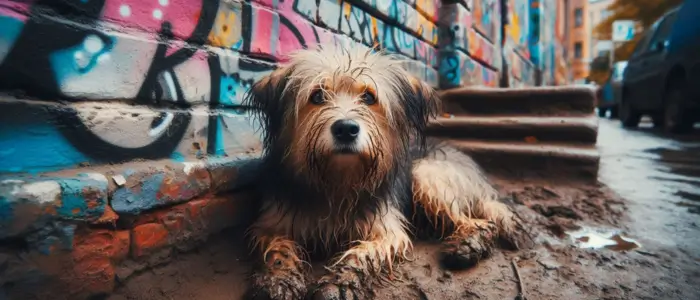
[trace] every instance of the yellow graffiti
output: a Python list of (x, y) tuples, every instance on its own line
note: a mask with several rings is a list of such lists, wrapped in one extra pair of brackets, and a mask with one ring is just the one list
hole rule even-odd
[(237, 44), (242, 39), (241, 28), (241, 20), (234, 11), (227, 10), (225, 11), (220, 11), (217, 15), (214, 25), (210, 33), (208, 38), (211, 45), (221, 47), (230, 48)]
[(373, 17), (371, 17), (371, 21), (373, 42), (373, 47), (377, 47), (381, 44), (379, 40), (379, 31), (377, 21), (377, 19)]
[(343, 13), (346, 19), (350, 19), (350, 17), (352, 9), (352, 5), (348, 3), (344, 2), (346, 3), (343, 3)]

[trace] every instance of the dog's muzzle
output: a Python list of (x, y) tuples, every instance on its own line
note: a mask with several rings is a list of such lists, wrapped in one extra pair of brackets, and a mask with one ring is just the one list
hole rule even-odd
[(348, 147), (353, 145), (356, 141), (359, 135), (360, 131), (360, 125), (355, 121), (351, 119), (343, 119), (336, 121), (332, 124), (330, 129), (334, 139), (335, 143), (342, 147)]

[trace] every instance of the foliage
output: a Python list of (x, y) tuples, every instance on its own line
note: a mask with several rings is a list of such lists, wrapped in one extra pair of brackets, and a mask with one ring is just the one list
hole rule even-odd
[[(597, 40), (610, 40), (612, 32), (612, 25), (615, 20), (629, 20), (636, 21), (637, 26), (636, 32), (641, 33), (650, 28), (656, 20), (668, 11), (683, 2), (683, 0), (614, 0), (608, 8), (610, 15), (604, 19), (594, 28), (593, 35)], [(642, 35), (636, 33), (634, 37), (631, 41), (619, 44), (616, 48), (614, 57), (616, 62), (626, 60), (630, 57), (637, 43)], [(609, 58), (604, 58), (606, 65), (603, 67), (601, 63), (594, 60), (591, 64), (590, 80), (601, 84), (609, 77)]]
[(604, 56), (600, 56), (595, 58), (590, 64), (590, 70), (588, 78), (589, 81), (594, 82), (601, 85), (607, 80), (610, 75), (610, 58), (609, 54)]
[[(595, 38), (599, 40), (611, 40), (612, 26), (613, 22), (617, 20), (629, 20), (636, 21), (637, 25), (637, 32), (643, 32), (649, 28), (660, 17), (670, 9), (680, 4), (684, 0), (616, 0), (607, 8), (611, 13), (608, 17), (600, 22), (595, 28), (593, 33)], [(641, 35), (636, 33), (634, 40), (623, 44), (618, 47), (615, 54), (616, 60), (626, 60), (630, 55)]]

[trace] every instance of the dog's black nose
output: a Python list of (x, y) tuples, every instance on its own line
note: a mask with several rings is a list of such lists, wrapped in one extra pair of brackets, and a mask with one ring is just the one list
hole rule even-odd
[(341, 142), (347, 143), (352, 142), (356, 139), (358, 135), (360, 130), (360, 126), (356, 121), (349, 119), (343, 119), (335, 122), (331, 127), (331, 131), (335, 139)]

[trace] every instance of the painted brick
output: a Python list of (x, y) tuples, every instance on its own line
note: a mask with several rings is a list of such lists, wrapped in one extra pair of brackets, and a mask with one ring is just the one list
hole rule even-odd
[[(209, 50), (211, 61), (210, 68), (216, 76), (211, 78), (211, 87), (216, 89), (211, 90), (211, 101), (225, 107), (239, 107), (245, 93), (252, 85), (255, 82), (272, 71), (276, 66), (272, 63), (248, 57), (232, 50), (217, 48), (211, 48)], [(277, 53), (277, 50), (271, 52)]]
[(431, 67), (426, 65), (419, 61), (409, 60), (407, 59), (402, 62), (402, 66), (412, 74), (418, 78), (424, 81), (433, 87), (437, 88), (439, 85), (437, 71)]
[(249, 157), (241, 156), (233, 160), (222, 160), (219, 162), (211, 162), (206, 166), (210, 173), (211, 179), (211, 184), (212, 192), (227, 192), (252, 183), (257, 177), (261, 161), (258, 155), (250, 155)]
[(157, 170), (127, 170), (122, 175), (126, 181), (123, 186), (116, 189), (113, 193), (111, 203), (112, 207), (117, 213), (136, 214), (146, 210), (158, 207), (182, 202), (203, 194), (208, 191), (211, 182), (209, 174), (206, 169), (194, 168), (186, 169), (182, 165), (177, 167), (168, 167)]
[(496, 53), (496, 49), (493, 44), (482, 36), (482, 35), (473, 29), (468, 29), (468, 36), (469, 44), (468, 53), (472, 57), (477, 59), (489, 66), (495, 68), (497, 63), (495, 57)]
[(416, 39), (414, 44), (415, 50), (415, 59), (425, 64), (435, 68), (439, 66), (438, 59), (437, 50), (429, 44), (423, 41)]
[(438, 43), (439, 30), (437, 26), (430, 20), (421, 14), (417, 14), (416, 28), (416, 33), (426, 41), (432, 45), (437, 45)]
[(209, 44), (216, 47), (220, 47), (228, 49), (239, 50), (243, 48), (243, 42), (244, 30), (242, 21), (243, 19), (243, 3), (236, 1), (228, 1), (220, 3), (212, 29), (209, 34), (208, 39)]
[(238, 192), (234, 194), (227, 194), (220, 196), (207, 196), (185, 203), (138, 216), (131, 226), (135, 226), (132, 234), (132, 254), (134, 258), (139, 258), (167, 246), (173, 246), (183, 249), (189, 249), (206, 238), (211, 234), (241, 223), (250, 218), (251, 210), (256, 194), (248, 192)]
[(250, 17), (251, 23), (248, 24), (249, 28), (244, 28), (244, 30), (249, 32), (248, 35), (249, 42), (244, 44), (243, 52), (272, 57), (276, 57), (277, 43), (278, 42), (279, 22), (280, 22), (278, 13), (257, 5), (255, 4), (246, 4), (243, 6), (250, 10)]
[(500, 41), (500, 29), (499, 25), (500, 15), (500, 7), (498, 4), (500, 0), (474, 0), (472, 12), (473, 22), (474, 28), (482, 34), (493, 44), (498, 44)]
[(377, 23), (376, 22), (375, 18), (368, 13), (354, 6), (347, 2), (343, 2), (342, 9), (342, 14), (339, 25), (339, 31), (357, 41), (362, 43), (367, 46), (373, 46), (375, 39), (373, 35), (374, 31), (371, 24)]
[(469, 49), (468, 38), (468, 32), (472, 24), (471, 14), (465, 7), (459, 4), (445, 4), (440, 8), (441, 22), (442, 26), (440, 28), (440, 50), (451, 51), (460, 50), (466, 53)]
[(413, 6), (417, 8), (415, 9), (424, 15), (430, 20), (435, 23), (437, 23), (439, 19), (438, 17), (439, 15), (438, 13), (440, 8), (441, 2), (440, 0), (415, 0)]
[(439, 71), (441, 88), (448, 88), (460, 86), (480, 85), (485, 86), (494, 87), (498, 85), (498, 73), (483, 66), (478, 62), (472, 59), (467, 55), (459, 51), (446, 51), (440, 53), (441, 61), (441, 65)]
[(0, 179), (0, 238), (10, 237), (22, 234), (41, 228), (52, 222), (63, 220), (72, 220), (84, 222), (95, 221), (101, 217), (104, 212), (104, 208), (107, 202), (107, 180), (103, 175), (95, 173), (88, 173), (66, 178), (50, 178)]
[(100, 218), (94, 221), (93, 220), (93, 224), (102, 224), (115, 226), (117, 221), (119, 217), (109, 205), (105, 205), (104, 212)]
[(168, 245), (168, 231), (164, 225), (155, 223), (147, 223), (135, 227), (132, 232), (132, 242), (131, 253), (134, 258), (139, 258), (152, 253)]
[(341, 0), (320, 0), (319, 4), (318, 13), (319, 16), (318, 21), (318, 25), (323, 26), (335, 32), (339, 32), (340, 21), (343, 15), (343, 5)]
[(320, 6), (318, 5), (316, 0), (309, 1), (307, 0), (297, 0), (293, 1), (284, 1), (278, 5), (280, 11), (293, 11), (301, 15), (308, 20), (314, 23), (318, 22), (317, 15), (319, 14)]

